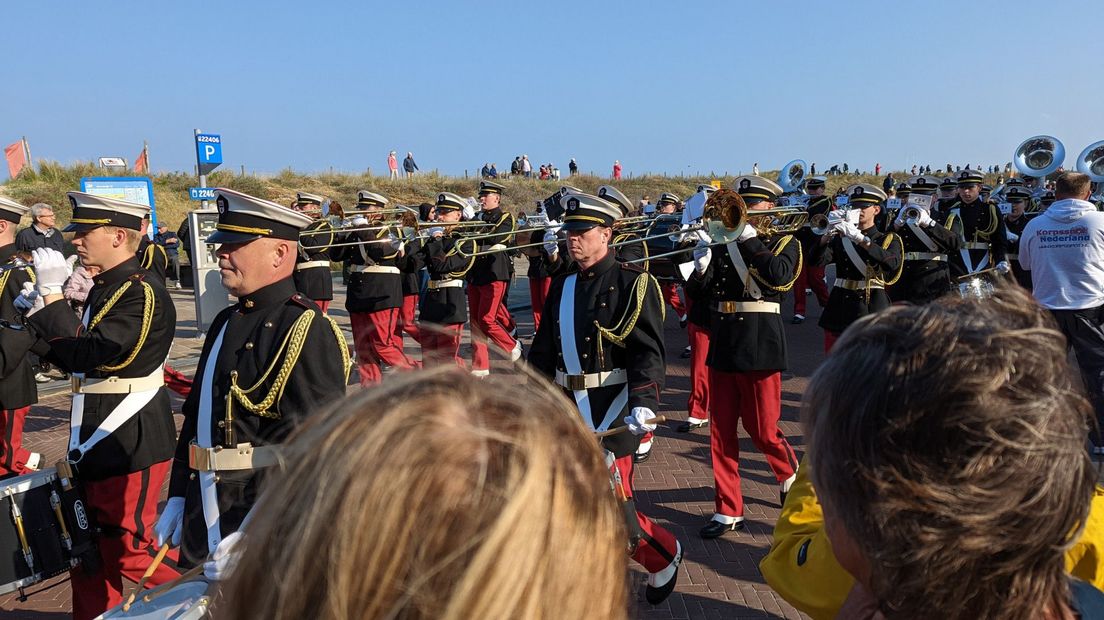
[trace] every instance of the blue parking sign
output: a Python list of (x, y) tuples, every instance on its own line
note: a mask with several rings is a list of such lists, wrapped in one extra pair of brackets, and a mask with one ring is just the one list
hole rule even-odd
[(206, 174), (218, 167), (223, 161), (222, 155), (221, 136), (214, 134), (197, 134), (195, 137), (196, 142), (197, 158), (201, 174)]

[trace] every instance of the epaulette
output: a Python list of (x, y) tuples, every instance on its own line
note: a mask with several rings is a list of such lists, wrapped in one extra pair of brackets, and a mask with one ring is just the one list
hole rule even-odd
[(310, 300), (301, 294), (300, 293), (296, 293), (289, 298), (289, 302), (300, 306), (306, 309), (310, 309), (314, 308), (314, 307)]
[(628, 271), (639, 273), (646, 273), (646, 269), (639, 263), (624, 263), (619, 261), (620, 266), (623, 270)]

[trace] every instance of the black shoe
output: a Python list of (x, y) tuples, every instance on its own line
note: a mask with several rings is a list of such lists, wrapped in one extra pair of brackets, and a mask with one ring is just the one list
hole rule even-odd
[(779, 506), (783, 508), (788, 493), (784, 491), (780, 491), (780, 499)]
[(686, 328), (688, 321), (688, 317), (683, 317), (679, 322), (680, 328)]
[(715, 520), (711, 520), (708, 524), (700, 529), (700, 535), (702, 539), (712, 539), (717, 538), (730, 531), (741, 531), (745, 529), (745, 520), (740, 520), (730, 524), (725, 524)]
[(801, 324), (805, 321), (805, 317), (803, 315), (799, 314), (795, 314), (791, 320), (791, 324)]
[(679, 570), (683, 556), (681, 546), (679, 544), (673, 563), (675, 566), (675, 572), (665, 584), (655, 587), (648, 585), (645, 592), (645, 597), (648, 602), (653, 605), (658, 605), (668, 598), (673, 591), (675, 587)]
[(650, 457), (651, 453), (650, 449), (648, 452), (642, 453), (634, 453), (633, 458), (633, 462), (638, 464), (647, 461)]
[(708, 420), (703, 420), (705, 421), (695, 422), (685, 421), (676, 428), (676, 432), (685, 433), (704, 427), (708, 424)]
[(684, 349), (680, 355), (681, 360), (682, 359), (688, 359), (692, 356), (692, 352), (690, 347), (689, 346)]

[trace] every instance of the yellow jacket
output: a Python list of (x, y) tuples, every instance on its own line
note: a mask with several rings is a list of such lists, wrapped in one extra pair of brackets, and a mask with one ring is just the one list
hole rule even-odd
[[(760, 570), (767, 583), (787, 602), (816, 620), (835, 618), (854, 583), (852, 578), (839, 564), (833, 554), (824, 528), (822, 511), (808, 475), (810, 469), (807, 460), (803, 459), (775, 528), (772, 547), (760, 564)], [(1066, 568), (1072, 575), (1104, 590), (1104, 488), (1097, 485), (1086, 525), (1080, 538), (1066, 554)]]

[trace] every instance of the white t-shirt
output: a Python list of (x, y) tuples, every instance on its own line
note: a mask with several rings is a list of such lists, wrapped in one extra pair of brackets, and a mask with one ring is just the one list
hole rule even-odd
[(1019, 259), (1021, 266), (1031, 272), (1034, 297), (1046, 308), (1057, 310), (1078, 310), (1104, 305), (1104, 213), (1098, 212), (1091, 202), (1073, 199), (1065, 199), (1054, 203), (1041, 215), (1029, 222), (1020, 238)]

